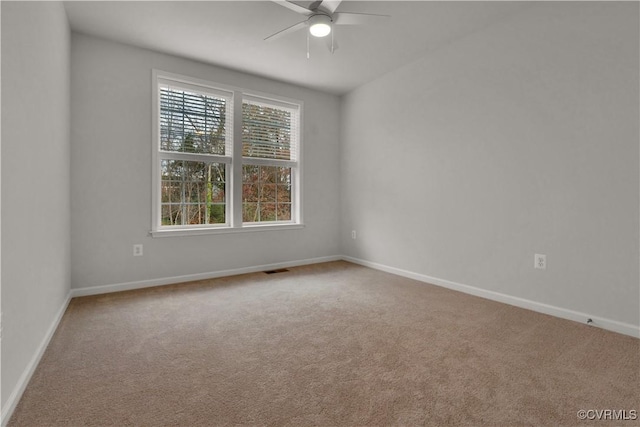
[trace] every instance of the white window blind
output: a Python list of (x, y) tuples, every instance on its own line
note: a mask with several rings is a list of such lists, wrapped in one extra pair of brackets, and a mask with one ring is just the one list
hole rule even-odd
[(160, 110), (160, 149), (164, 151), (202, 154), (225, 155), (230, 155), (232, 151), (232, 139), (231, 134), (233, 126), (231, 120), (233, 108), (232, 101), (232, 94), (228, 94), (221, 91), (217, 93), (203, 88), (166, 82), (159, 82)]
[(243, 135), (242, 139), (243, 157), (293, 161), (298, 161), (299, 110), (299, 107), (282, 102), (269, 100), (251, 96), (243, 96)]

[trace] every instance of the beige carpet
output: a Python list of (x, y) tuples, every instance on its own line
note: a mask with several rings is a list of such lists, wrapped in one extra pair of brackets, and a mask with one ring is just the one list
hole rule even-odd
[[(218, 425), (357, 426), (389, 425), (554, 426), (579, 424), (577, 410), (640, 410), (640, 340), (406, 279), (344, 262), (336, 262), (296, 268), (274, 275), (260, 273), (73, 300), (12, 418), (10, 426), (83, 425), (191, 426)], [(638, 421), (608, 421), (585, 422), (589, 425), (639, 425)]]

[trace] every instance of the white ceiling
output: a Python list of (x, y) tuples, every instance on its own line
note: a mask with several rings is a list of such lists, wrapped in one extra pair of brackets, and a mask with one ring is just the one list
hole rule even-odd
[[(342, 1), (336, 12), (359, 12), (392, 15), (383, 26), (339, 26), (334, 28), (336, 41), (339, 47), (332, 55), (326, 47), (324, 39), (311, 38), (311, 59), (306, 58), (306, 33), (301, 31), (267, 43), (263, 38), (306, 18), (271, 1), (96, 1), (66, 1), (65, 6), (72, 30), (79, 32), (296, 84), (336, 94), (343, 94), (421, 56), (427, 52), (474, 33), (530, 5), (525, 2), (378, 1)], [(311, 2), (297, 2), (306, 6)]]

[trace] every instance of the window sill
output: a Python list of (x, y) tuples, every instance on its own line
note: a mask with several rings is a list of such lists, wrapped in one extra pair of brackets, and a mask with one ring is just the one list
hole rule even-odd
[(252, 232), (273, 231), (296, 229), (301, 229), (305, 227), (304, 224), (297, 224), (291, 223), (289, 224), (271, 224), (265, 225), (261, 224), (253, 225), (246, 225), (242, 227), (238, 227), (234, 228), (230, 227), (218, 228), (193, 228), (162, 230), (154, 230), (149, 233), (154, 238), (156, 238), (190, 236), (205, 235), (227, 234)]

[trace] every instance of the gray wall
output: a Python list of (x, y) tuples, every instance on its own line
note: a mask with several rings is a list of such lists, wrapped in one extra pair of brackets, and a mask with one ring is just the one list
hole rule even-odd
[[(338, 155), (339, 97), (145, 50), (73, 33), (72, 38), (71, 69), (71, 110), (72, 148), (71, 161), (72, 227), (72, 289), (219, 271), (287, 261), (339, 255), (339, 160)], [(304, 229), (183, 237), (151, 238), (148, 234), (151, 228), (151, 92), (152, 88), (151, 73), (152, 68), (301, 100), (304, 104), (303, 149)], [(144, 243), (144, 257), (133, 257), (131, 246), (136, 243)]]
[[(636, 325), (639, 321), (639, 255), (638, 3), (540, 3), (514, 18), (451, 44), (354, 91), (343, 98), (76, 34), (71, 35), (60, 3), (2, 2), (2, 237), (2, 405), (3, 409), (67, 297), (70, 285), (79, 288), (240, 268), (254, 265), (344, 254), (357, 258)], [(305, 101), (304, 143), (305, 229), (153, 239), (148, 236), (151, 214), (151, 67)], [(548, 254), (547, 271), (532, 268), (534, 252)], [(131, 257), (133, 243), (145, 244), (145, 256)], [(356, 241), (349, 238), (352, 228), (359, 232)]]
[[(341, 122), (342, 250), (345, 255), (417, 273), (639, 326), (639, 287), (639, 52), (638, 3), (541, 3), (515, 17), (434, 52), (344, 96)], [(547, 254), (547, 270), (533, 270), (534, 253)], [(359, 232), (356, 241), (350, 238), (352, 228)]]
[(70, 275), (70, 199), (69, 82), (70, 34), (63, 6), (58, 2), (2, 2), (2, 167), (2, 269), (2, 354), (1, 383), (3, 408), (42, 341), (69, 293)]

